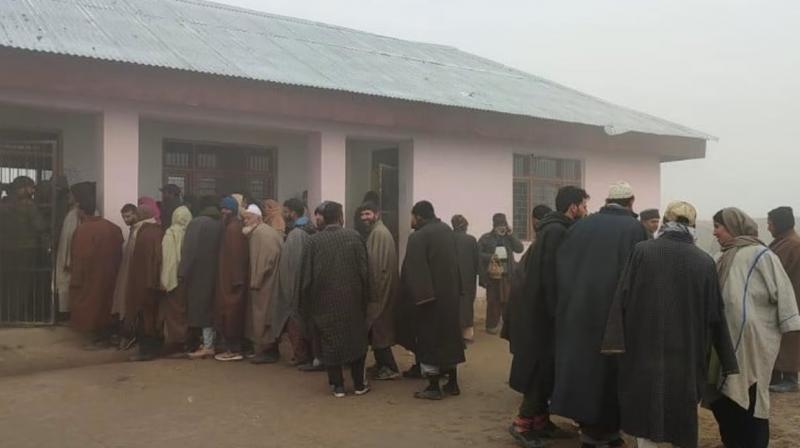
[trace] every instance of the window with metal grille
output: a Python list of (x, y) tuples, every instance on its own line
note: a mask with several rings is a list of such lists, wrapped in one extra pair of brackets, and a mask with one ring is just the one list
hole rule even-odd
[(513, 164), (513, 226), (514, 232), (520, 239), (531, 240), (532, 230), (530, 217), (534, 207), (543, 204), (555, 210), (555, 199), (559, 188), (569, 185), (583, 187), (583, 162), (579, 160), (550, 158), (531, 155), (515, 154)]
[(163, 183), (177, 184), (186, 193), (199, 197), (209, 195), (223, 196), (235, 193), (241, 193), (255, 201), (274, 198), (275, 186), (276, 149), (262, 146), (166, 139), (163, 143)]

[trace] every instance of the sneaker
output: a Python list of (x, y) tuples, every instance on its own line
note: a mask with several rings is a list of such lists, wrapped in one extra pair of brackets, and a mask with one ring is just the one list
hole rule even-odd
[(782, 382), (775, 385), (770, 385), (769, 388), (770, 392), (777, 393), (790, 393), (799, 392), (800, 388), (797, 383), (789, 382)]
[(500, 331), (500, 326), (498, 325), (497, 327), (489, 328), (487, 326), (486, 330), (485, 330), (487, 334), (493, 335), (497, 335)]
[(388, 367), (384, 366), (376, 371), (372, 378), (383, 381), (389, 380), (393, 380), (397, 379), (401, 377), (400, 373), (395, 371)]
[(215, 355), (215, 350), (212, 348), (206, 348), (201, 346), (198, 350), (187, 354), (189, 358), (194, 360), (199, 359), (204, 359), (212, 357)]
[(240, 361), (244, 359), (241, 353), (234, 353), (228, 351), (214, 356), (215, 360), (224, 362), (233, 361)]
[(333, 395), (335, 398), (344, 398), (346, 395), (345, 390), (343, 386), (334, 386), (333, 388), (332, 386), (333, 392), (332, 391)]
[(370, 392), (371, 389), (370, 389), (369, 385), (365, 384), (361, 389), (357, 389), (353, 392), (357, 396), (361, 396), (366, 394)]
[(250, 362), (257, 365), (260, 364), (272, 364), (276, 363), (280, 360), (280, 356), (272, 352), (267, 352), (255, 356)]
[(520, 428), (513, 424), (509, 428), (509, 433), (514, 439), (520, 445), (525, 448), (543, 448), (546, 444), (535, 435), (533, 431), (520, 431)]

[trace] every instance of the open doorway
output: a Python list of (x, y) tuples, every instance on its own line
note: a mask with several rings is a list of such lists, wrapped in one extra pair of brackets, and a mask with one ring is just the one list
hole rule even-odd
[(347, 227), (355, 229), (354, 215), (357, 208), (361, 203), (365, 195), (369, 191), (376, 192), (380, 200), (379, 206), (381, 210), (382, 220), (394, 237), (396, 244), (399, 244), (400, 180), (399, 145), (389, 142), (358, 140), (347, 140), (347, 165), (346, 212)]

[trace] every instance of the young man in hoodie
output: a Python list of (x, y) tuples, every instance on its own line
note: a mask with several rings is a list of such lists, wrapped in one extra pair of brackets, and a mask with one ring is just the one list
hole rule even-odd
[(556, 295), (556, 253), (572, 223), (586, 215), (588, 195), (584, 190), (573, 186), (565, 186), (558, 191), (556, 199), (556, 211), (545, 216), (536, 226), (537, 238), (524, 259), (525, 278), (520, 294), (512, 295), (509, 305), (507, 332), (513, 358), (509, 383), (512, 389), (525, 395), (518, 414), (510, 429), (510, 433), (522, 446), (529, 447), (543, 446), (543, 441), (564, 434), (550, 420), (548, 403), (553, 390), (554, 376), (554, 328)]

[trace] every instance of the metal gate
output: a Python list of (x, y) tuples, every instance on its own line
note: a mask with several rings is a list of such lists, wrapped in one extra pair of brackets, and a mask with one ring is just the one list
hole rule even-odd
[(63, 220), (58, 202), (65, 202), (64, 191), (57, 195), (54, 179), (58, 152), (58, 138), (54, 135), (0, 130), (0, 181), (3, 187), (0, 193), (0, 324), (46, 324), (55, 322), (56, 312), (53, 279), (55, 229), (61, 228), (56, 220)]

